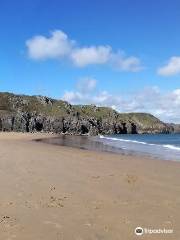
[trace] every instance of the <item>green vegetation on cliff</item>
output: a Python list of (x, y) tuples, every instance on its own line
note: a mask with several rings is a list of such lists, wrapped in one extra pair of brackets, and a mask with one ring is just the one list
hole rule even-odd
[[(120, 113), (108, 107), (98, 107), (94, 105), (72, 105), (65, 101), (52, 99), (47, 97), (39, 96), (16, 95), (11, 93), (0, 93), (0, 126), (1, 130), (7, 131), (11, 130), (16, 131), (33, 131), (37, 130), (57, 132), (61, 133), (62, 132), (72, 134), (79, 134), (86, 133), (96, 135), (94, 134), (125, 133), (149, 133), (168, 132), (172, 131), (172, 128), (150, 114), (144, 113)], [(39, 122), (41, 128), (35, 128)]]

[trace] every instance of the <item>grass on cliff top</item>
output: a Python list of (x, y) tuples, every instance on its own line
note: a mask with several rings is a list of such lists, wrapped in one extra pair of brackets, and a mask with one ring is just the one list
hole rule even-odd
[(50, 116), (59, 117), (76, 116), (80, 116), (85, 118), (90, 117), (103, 120), (104, 119), (121, 121), (128, 122), (134, 122), (140, 125), (151, 125), (161, 123), (157, 118), (150, 114), (144, 113), (119, 113), (111, 108), (107, 107), (98, 107), (94, 105), (72, 105), (67, 102), (61, 100), (57, 100), (41, 96), (37, 96), (17, 95), (10, 93), (0, 93), (0, 114), (11, 113), (19, 111), (26, 112), (34, 112), (45, 115)]

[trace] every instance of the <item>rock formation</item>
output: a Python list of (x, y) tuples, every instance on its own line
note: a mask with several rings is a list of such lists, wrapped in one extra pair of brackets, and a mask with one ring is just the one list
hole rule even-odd
[(65, 101), (52, 99), (47, 97), (39, 96), (16, 95), (9, 93), (0, 93), (0, 131), (32, 132), (47, 132), (71, 134), (87, 134), (91, 135), (104, 134), (112, 134), (117, 133), (125, 134), (130, 133), (134, 134), (139, 133), (168, 133), (172, 131), (172, 127), (160, 121), (160, 120), (149, 114), (143, 113), (119, 113), (110, 108), (104, 107), (99, 107), (92, 105), (72, 105)]

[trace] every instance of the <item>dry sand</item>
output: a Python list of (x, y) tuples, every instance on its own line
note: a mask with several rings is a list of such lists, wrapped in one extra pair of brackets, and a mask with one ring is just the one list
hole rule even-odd
[[(176, 162), (144, 159), (139, 157), (127, 156), (107, 153), (95, 152), (51, 145), (39, 142), (34, 142), (30, 140), (39, 138), (39, 134), (0, 133), (0, 240), (97, 240), (121, 240), (144, 239), (169, 239), (180, 240), (180, 163)], [(140, 237), (134, 235), (134, 229), (138, 226), (150, 228), (174, 229), (174, 234), (146, 234)], [(44, 134), (43, 137), (49, 137)]]

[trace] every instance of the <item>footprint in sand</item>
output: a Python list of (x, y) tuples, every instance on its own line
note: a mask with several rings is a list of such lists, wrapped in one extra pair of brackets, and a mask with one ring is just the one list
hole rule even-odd
[(0, 226), (3, 225), (3, 227), (7, 228), (16, 226), (17, 225), (17, 221), (16, 218), (6, 215), (4, 217), (3, 215), (0, 219)]
[(53, 196), (51, 196), (48, 204), (46, 205), (49, 207), (64, 207), (63, 203), (61, 202), (63, 202), (61, 198), (57, 198)]
[(49, 192), (55, 191), (56, 189), (56, 187), (55, 186), (51, 186)]
[(10, 218), (9, 216), (3, 216), (0, 221), (0, 223), (3, 223), (7, 221), (7, 219), (11, 219)]
[(64, 207), (64, 205), (65, 201), (69, 199), (69, 196), (65, 195), (65, 196), (58, 197), (53, 195), (51, 195), (47, 204), (45, 205), (48, 207)]
[(135, 175), (133, 175), (127, 174), (125, 178), (125, 180), (126, 180), (128, 184), (134, 184), (138, 181), (138, 177)]
[(32, 208), (32, 202), (28, 201), (25, 201), (24, 203), (25, 207), (30, 208)]
[(97, 176), (92, 176), (92, 180), (93, 179), (97, 180), (101, 178), (100, 177), (99, 175)]

